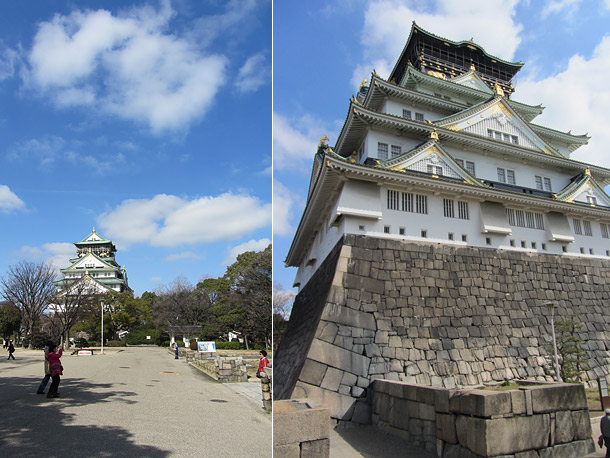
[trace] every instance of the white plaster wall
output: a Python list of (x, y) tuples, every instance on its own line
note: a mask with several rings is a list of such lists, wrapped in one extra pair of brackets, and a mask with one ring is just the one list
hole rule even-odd
[[(344, 216), (337, 227), (328, 227), (329, 214), (325, 222), (326, 229), (318, 233), (307, 258), (299, 268), (295, 280), (302, 288), (307, 282), (343, 234), (369, 235), (376, 237), (428, 243), (441, 243), (459, 246), (473, 246), (545, 254), (609, 258), (610, 250), (610, 240), (601, 237), (600, 221), (591, 221), (593, 236), (575, 235), (575, 243), (561, 243), (549, 241), (547, 231), (511, 226), (512, 235), (489, 234), (481, 233), (480, 210), (479, 202), (469, 200), (469, 220), (443, 217), (443, 196), (428, 195), (428, 215), (387, 209), (387, 187), (379, 187), (379, 206), (383, 216), (379, 220), (354, 216)], [(357, 201), (359, 190), (364, 188), (361, 183), (356, 182), (354, 186), (345, 186), (341, 198), (351, 202)], [(421, 230), (427, 230), (427, 238), (421, 238)], [(307, 265), (307, 259), (317, 259), (313, 265)], [(454, 233), (454, 241), (449, 241), (448, 232)], [(573, 219), (570, 215), (567, 220), (573, 229)], [(462, 242), (462, 234), (467, 234), (467, 243)], [(385, 225), (390, 227), (390, 233), (383, 232)], [(399, 233), (401, 226), (406, 230), (404, 236)], [(367, 206), (371, 204), (369, 195)], [(510, 246), (513, 239), (515, 246)], [(525, 248), (520, 244), (525, 241)], [(582, 246), (584, 254), (579, 251)], [(549, 225), (545, 220), (545, 228)], [(610, 225), (610, 218), (606, 223)], [(487, 237), (491, 243), (487, 244)], [(566, 252), (562, 251), (565, 245)], [(589, 254), (592, 248), (593, 255)], [(452, 198), (448, 195), (444, 198)]]
[(401, 146), (403, 153), (412, 149), (422, 144), (423, 141), (403, 136), (399, 137), (391, 133), (377, 130), (370, 130), (365, 141), (367, 145), (366, 148), (369, 157), (377, 158), (378, 142), (388, 143), (388, 158), (391, 158), (391, 145), (396, 145)]
[(382, 106), (379, 111), (401, 117), (403, 116), (403, 109), (411, 110), (413, 121), (415, 118), (415, 112), (423, 113), (425, 120), (437, 120), (446, 117), (449, 113), (438, 110), (435, 110), (429, 107), (424, 107), (412, 104), (408, 104), (401, 100), (388, 98)]

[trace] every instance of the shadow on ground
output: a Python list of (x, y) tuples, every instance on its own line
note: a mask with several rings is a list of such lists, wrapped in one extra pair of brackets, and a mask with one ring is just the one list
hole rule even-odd
[(355, 426), (339, 426), (335, 427), (333, 433), (336, 434), (335, 439), (331, 438), (331, 458), (336, 457), (352, 457), (359, 456), (367, 458), (380, 458), (394, 456), (399, 456), (405, 458), (435, 458), (436, 454), (414, 446), (402, 439), (398, 437), (385, 432), (371, 425)]
[(96, 383), (82, 379), (71, 379), (61, 383), (59, 389), (61, 398), (47, 399), (45, 395), (37, 395), (35, 391), (41, 378), (23, 377), (1, 377), (0, 385), (0, 457), (41, 457), (58, 458), (79, 456), (96, 457), (144, 457), (159, 458), (168, 457), (170, 452), (156, 447), (136, 444), (128, 430), (116, 426), (71, 425), (73, 415), (63, 411), (64, 407), (85, 406), (110, 402), (136, 403), (132, 398), (136, 393), (112, 389), (116, 384)]

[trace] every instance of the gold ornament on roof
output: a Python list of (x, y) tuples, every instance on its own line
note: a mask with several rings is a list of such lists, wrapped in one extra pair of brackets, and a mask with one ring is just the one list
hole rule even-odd
[(476, 67), (475, 67), (474, 63), (471, 63), (470, 68), (471, 71), (476, 71)]
[(328, 143), (327, 143), (329, 139), (328, 138), (325, 134), (320, 140), (319, 143), (318, 147), (324, 146), (328, 146)]
[(361, 83), (359, 89), (360, 92), (364, 86), (365, 88), (368, 84), (368, 82), (366, 78), (364, 78)]
[(591, 172), (589, 167), (587, 167), (585, 171), (585, 175), (591, 176)]
[(498, 95), (503, 96), (505, 95), (503, 90), (500, 85), (496, 82), (494, 85), (494, 92)]
[(355, 151), (351, 153), (349, 160), (350, 163), (357, 163), (357, 154)]
[(438, 141), (439, 139), (438, 134), (436, 128), (430, 133), (430, 139), (433, 140)]

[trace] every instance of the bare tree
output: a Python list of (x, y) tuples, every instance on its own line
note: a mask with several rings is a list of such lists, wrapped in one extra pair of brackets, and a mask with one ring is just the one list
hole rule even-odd
[[(31, 336), (38, 321), (51, 302), (56, 292), (54, 281), (57, 275), (55, 269), (48, 263), (37, 264), (29, 261), (22, 261), (9, 267), (7, 276), (0, 278), (1, 293), (3, 298), (17, 307), (21, 313), (22, 321), (27, 336)], [(30, 338), (30, 349), (32, 344)]]
[(92, 307), (99, 305), (102, 299), (96, 287), (89, 282), (81, 279), (69, 280), (65, 279), (59, 284), (60, 290), (55, 297), (54, 304), (49, 308), (53, 309), (50, 317), (55, 329), (57, 329), (62, 339), (62, 343), (67, 343), (69, 346), (69, 331), (83, 315), (91, 311)]
[(178, 277), (171, 285), (156, 292), (156, 296), (153, 305), (153, 311), (156, 322), (171, 326), (182, 325), (199, 325), (209, 320), (212, 314), (210, 299), (208, 295), (203, 291), (194, 287), (183, 277)]

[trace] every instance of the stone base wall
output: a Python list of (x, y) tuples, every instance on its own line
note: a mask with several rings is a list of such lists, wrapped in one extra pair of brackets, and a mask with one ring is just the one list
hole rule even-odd
[(270, 367), (266, 367), (260, 375), (263, 407), (267, 411), (272, 411), (272, 387), (273, 369)]
[(367, 424), (371, 418), (368, 390), (372, 380), (383, 379), (452, 389), (518, 379), (553, 380), (550, 318), (544, 303), (552, 299), (557, 304), (556, 319), (571, 315), (583, 325), (581, 334), (589, 359), (585, 380), (592, 380), (610, 373), (610, 314), (607, 309), (610, 296), (610, 262), (594, 258), (558, 256), (409, 242), (348, 235), (341, 240), (316, 274), (297, 296), (289, 325), (277, 353), (279, 371), (275, 380), (276, 398), (308, 398), (328, 406), (334, 418)]
[(488, 457), (573, 457), (584, 456), (595, 451), (584, 387), (576, 384), (563, 384), (523, 387), (518, 390), (503, 391), (457, 390), (411, 385), (400, 382), (376, 380), (373, 385), (372, 408), (372, 422), (379, 428), (398, 435), (416, 445), (436, 452), (438, 457), (465, 458)]
[(273, 419), (274, 417), (273, 454), (274, 458), (328, 458), (330, 453), (330, 413), (328, 409), (314, 408), (305, 400), (291, 400), (289, 401), (276, 401), (274, 404)]
[(247, 368), (242, 356), (224, 357), (219, 356), (212, 359), (201, 360), (197, 359), (191, 359), (187, 360), (209, 376), (222, 383), (233, 382), (247, 382)]

